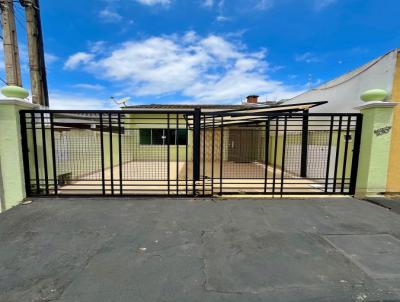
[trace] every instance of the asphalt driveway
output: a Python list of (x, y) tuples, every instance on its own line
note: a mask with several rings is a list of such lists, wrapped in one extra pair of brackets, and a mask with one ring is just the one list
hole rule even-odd
[(35, 200), (31, 205), (19, 206), (0, 215), (0, 302), (26, 301), (95, 302), (131, 301), (184, 301), (361, 301), (400, 301), (400, 215), (382, 207), (362, 201), (343, 199), (264, 200), (247, 199), (215, 201), (208, 199), (48, 199)]

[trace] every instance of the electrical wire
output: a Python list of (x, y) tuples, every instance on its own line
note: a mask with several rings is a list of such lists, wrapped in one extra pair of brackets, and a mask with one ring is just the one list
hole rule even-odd
[(6, 85), (8, 85), (8, 83), (1, 77), (0, 76), (0, 81), (4, 83)]
[[(20, 11), (16, 10), (15, 11), (15, 18), (23, 30), (26, 32), (25, 24), (24, 20), (23, 22), (24, 17)], [(23, 9), (21, 8), (17, 6), (18, 8)]]

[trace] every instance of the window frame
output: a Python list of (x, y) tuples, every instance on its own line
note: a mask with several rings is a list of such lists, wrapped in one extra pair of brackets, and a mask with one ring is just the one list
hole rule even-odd
[[(169, 146), (167, 145), (174, 146), (187, 146), (188, 144), (188, 130), (186, 129), (180, 129), (154, 128), (140, 128), (139, 131), (139, 145), (142, 146)], [(150, 143), (141, 143), (145, 140), (142, 136), (143, 131), (147, 131), (145, 130), (150, 131)], [(162, 132), (161, 137), (162, 143), (155, 143), (154, 131), (159, 131), (161, 130)], [(167, 141), (169, 137), (174, 139), (174, 141), (169, 143)], [(185, 133), (179, 138), (179, 133), (180, 131)], [(173, 134), (172, 135), (168, 136), (168, 131)], [(181, 138), (185, 142), (180, 144), (181, 143)], [(183, 139), (184, 136), (185, 139)]]

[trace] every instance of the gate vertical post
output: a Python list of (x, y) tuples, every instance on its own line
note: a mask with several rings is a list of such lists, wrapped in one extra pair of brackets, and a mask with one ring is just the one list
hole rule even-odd
[(0, 99), (0, 185), (0, 202), (1, 204), (0, 211), (3, 211), (16, 205), (26, 197), (23, 156), (22, 149), (21, 131), (19, 111), (26, 109), (32, 109), (39, 106), (17, 98), (7, 98), (5, 99)]
[(50, 126), (51, 136), (52, 164), (53, 175), (54, 185), (54, 194), (57, 195), (58, 195), (58, 189), (57, 170), (56, 152), (55, 137), (54, 122), (53, 113), (50, 113)]
[(101, 173), (102, 191), (102, 195), (106, 195), (105, 175), (105, 169), (104, 150), (104, 143), (103, 130), (104, 132), (103, 125), (103, 113), (99, 113), (99, 121), (100, 141), (100, 145), (101, 165)]
[(123, 195), (123, 181), (122, 154), (122, 130), (121, 117), (121, 113), (118, 113), (118, 156), (119, 174), (119, 189), (120, 195)]
[(265, 169), (264, 180), (264, 194), (266, 194), (267, 190), (268, 175), (269, 155), (269, 149), (270, 129), (270, 117), (267, 117), (265, 124), (265, 130), (264, 128), (265, 134), (265, 142), (264, 149), (265, 147), (264, 162)]
[[(200, 134), (201, 122), (201, 109), (199, 108), (195, 108), (194, 113), (194, 118), (193, 139), (193, 177), (194, 181), (198, 181), (200, 178), (200, 142), (201, 136), (200, 138), (201, 132)], [(194, 186), (194, 190), (195, 192), (195, 188)]]
[(309, 112), (308, 110), (304, 110), (303, 114), (302, 125), (302, 138), (301, 159), (301, 167), (300, 176), (303, 177), (307, 177), (307, 170), (308, 150), (308, 140), (309, 120)]
[(359, 161), (360, 149), (361, 139), (362, 129), (363, 117), (362, 115), (358, 115), (356, 119), (356, 124), (354, 141), (353, 148), (353, 154), (351, 170), (351, 175), (349, 191), (350, 194), (353, 195), (356, 193), (356, 186), (358, 171)]
[(393, 113), (394, 108), (398, 103), (386, 102), (369, 102), (362, 106), (355, 108), (360, 110), (363, 115), (363, 120), (361, 138), (359, 162), (355, 195), (360, 197), (379, 194), (386, 192), (386, 184), (388, 171)]

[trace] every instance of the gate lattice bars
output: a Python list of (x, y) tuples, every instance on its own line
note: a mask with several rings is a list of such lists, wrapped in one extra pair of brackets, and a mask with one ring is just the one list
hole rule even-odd
[(302, 113), (222, 112), (204, 112), (197, 110), (123, 110), (101, 111), (87, 110), (83, 111), (63, 110), (21, 110), (21, 125), (26, 189), (29, 196), (80, 195), (102, 196), (109, 195), (114, 196), (123, 195), (207, 196), (229, 194), (263, 194), (272, 195), (303, 194), (354, 194), (358, 162), (362, 116), (358, 114), (311, 114), (306, 111)]
[(234, 113), (205, 113), (199, 123), (202, 130), (201, 141), (201, 195), (228, 194), (262, 194), (283, 195), (298, 194), (313, 195), (328, 195), (332, 194), (351, 195), (355, 193), (361, 133), (362, 115), (358, 114), (311, 114), (306, 111), (302, 113), (292, 113), (266, 114), (254, 113), (245, 115)]
[(29, 111), (21, 112), (25, 166), (26, 188), (29, 195), (161, 195), (193, 195), (192, 161), (191, 146), (192, 131), (188, 127), (185, 116), (191, 112), (175, 111), (166, 114), (159, 112), (87, 111), (48, 111)]

